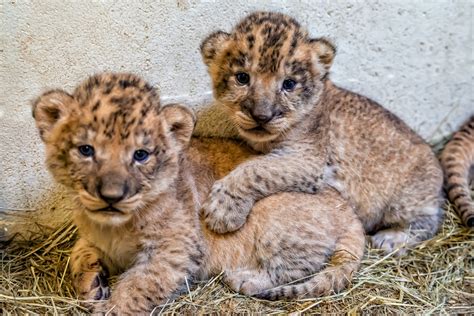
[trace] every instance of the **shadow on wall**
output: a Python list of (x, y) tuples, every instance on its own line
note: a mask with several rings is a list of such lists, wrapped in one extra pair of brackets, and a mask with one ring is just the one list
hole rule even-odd
[(202, 106), (196, 110), (196, 114), (198, 119), (194, 130), (193, 135), (203, 137), (219, 137), (239, 139), (238, 130), (235, 128), (228, 115), (224, 111), (221, 106), (216, 105), (215, 103), (212, 103), (207, 106)]
[(26, 209), (4, 208), (0, 210), (0, 241), (6, 241), (13, 237), (20, 237), (28, 239), (33, 238), (35, 233), (43, 232), (55, 228), (64, 223), (71, 220), (71, 214), (73, 207), (73, 202), (62, 188), (58, 186), (53, 190), (42, 196), (34, 203), (35, 207), (30, 209)]

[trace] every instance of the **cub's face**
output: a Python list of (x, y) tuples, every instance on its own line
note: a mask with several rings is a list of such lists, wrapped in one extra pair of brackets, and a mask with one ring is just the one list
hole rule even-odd
[(267, 12), (257, 12), (245, 18), (229, 33), (219, 31), (208, 36), (201, 45), (201, 52), (212, 79), (215, 98), (227, 108), (242, 137), (254, 142), (265, 142), (276, 138), (292, 127), (304, 118), (317, 102), (323, 87), (323, 80), (327, 75), (335, 54), (335, 47), (326, 39), (311, 39), (295, 20), (283, 14)]
[(42, 139), (46, 145), (47, 165), (57, 181), (69, 188), (80, 207), (92, 220), (105, 224), (116, 225), (126, 222), (136, 214), (146, 209), (149, 204), (155, 202), (162, 193), (166, 192), (177, 175), (180, 150), (188, 143), (194, 124), (193, 114), (181, 106), (168, 106), (160, 109), (159, 99), (152, 87), (138, 77), (128, 74), (102, 74), (91, 77), (78, 87), (72, 95), (60, 90), (55, 90), (45, 93), (36, 100), (33, 107), (33, 114)]

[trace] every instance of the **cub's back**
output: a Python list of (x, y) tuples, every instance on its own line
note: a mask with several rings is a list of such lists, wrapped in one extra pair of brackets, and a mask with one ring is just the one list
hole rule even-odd
[[(391, 203), (395, 192), (406, 186), (416, 178), (425, 177), (431, 177), (431, 186), (436, 187), (441, 187), (442, 179), (442, 172), (438, 162), (430, 146), (405, 123), (399, 118), (374, 101), (368, 98), (328, 83), (328, 93), (325, 97), (326, 108), (329, 115), (328, 121), (331, 153), (338, 159), (339, 169), (336, 177), (335, 188), (341, 181), (346, 184), (345, 192), (354, 198), (360, 210), (369, 209), (382, 209), (387, 205)], [(362, 214), (362, 218), (371, 218), (382, 213)], [(378, 222), (378, 218), (372, 218), (371, 221)], [(361, 188), (360, 183), (368, 184)], [(375, 201), (379, 204), (374, 205)]]

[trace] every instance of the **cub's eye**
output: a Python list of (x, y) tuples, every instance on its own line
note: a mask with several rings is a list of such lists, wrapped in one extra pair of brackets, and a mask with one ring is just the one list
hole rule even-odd
[(146, 151), (141, 149), (134, 151), (133, 159), (138, 162), (142, 162), (146, 160), (149, 156), (149, 153)]
[(248, 84), (250, 80), (250, 76), (246, 73), (242, 72), (240, 72), (235, 75), (236, 79), (237, 80), (239, 84), (244, 85)]
[(297, 83), (293, 80), (291, 79), (287, 79), (283, 81), (282, 88), (287, 91), (291, 91), (295, 88), (296, 84)]
[(94, 154), (94, 148), (92, 146), (88, 145), (82, 145), (77, 147), (81, 155), (83, 155), (85, 157), (92, 157)]

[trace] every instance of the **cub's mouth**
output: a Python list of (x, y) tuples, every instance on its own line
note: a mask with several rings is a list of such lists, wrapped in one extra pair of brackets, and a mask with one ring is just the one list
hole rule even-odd
[(104, 208), (93, 210), (88, 210), (94, 213), (97, 213), (109, 215), (120, 215), (125, 213), (118, 209), (113, 207), (114, 206), (109, 206)]
[(247, 130), (247, 131), (261, 133), (268, 133), (268, 131), (261, 125), (258, 126)]
[(250, 128), (245, 128), (241, 126), (239, 126), (238, 131), (239, 129), (239, 133), (243, 138), (248, 140), (252, 142), (267, 142), (276, 139), (279, 135), (279, 133), (268, 129), (261, 125), (258, 125), (258, 126)]
[(257, 137), (273, 137), (278, 135), (279, 134), (275, 134), (275, 132), (266, 128), (264, 125), (259, 125), (257, 126), (252, 128), (246, 129), (242, 129), (242, 132), (246, 134), (250, 134)]

